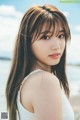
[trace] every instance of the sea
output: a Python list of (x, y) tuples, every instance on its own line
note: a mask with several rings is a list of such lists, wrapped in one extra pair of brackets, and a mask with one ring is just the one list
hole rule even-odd
[[(11, 61), (9, 60), (0, 60), (0, 112), (5, 111), (7, 110), (6, 106), (6, 102), (5, 91), (7, 80), (9, 74), (11, 63)], [(80, 91), (80, 66), (76, 65), (78, 66), (74, 65), (67, 65), (66, 70), (69, 84), (70, 88), (70, 95), (72, 96), (77, 95)]]

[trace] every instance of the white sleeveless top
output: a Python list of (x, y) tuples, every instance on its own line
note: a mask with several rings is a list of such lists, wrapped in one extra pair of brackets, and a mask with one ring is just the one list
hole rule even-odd
[[(71, 105), (69, 101), (64, 92), (64, 90), (61, 90), (62, 106), (62, 108), (63, 114), (62, 112), (63, 116), (63, 119), (61, 120), (74, 120), (74, 113)], [(17, 100), (17, 110), (18, 108), (17, 115), (17, 120), (35, 120), (35, 114), (31, 112), (24, 108), (20, 101), (20, 90), (18, 91)], [(40, 71), (42, 70), (38, 69), (33, 71), (26, 77), (27, 78), (32, 74), (36, 72)], [(23, 84), (24, 81), (21, 83)], [(23, 79), (25, 80), (27, 79)]]

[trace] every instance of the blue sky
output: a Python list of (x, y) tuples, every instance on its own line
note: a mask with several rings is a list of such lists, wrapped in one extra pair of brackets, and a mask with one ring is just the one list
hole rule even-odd
[[(76, 26), (80, 25), (80, 13), (79, 15), (80, 7), (80, 3), (61, 3), (60, 0), (27, 0), (29, 1), (25, 0), (21, 0), (23, 1), (17, 0), (0, 0), (0, 5), (10, 5), (14, 6), (16, 10), (21, 12), (24, 13), (31, 5), (35, 5), (36, 4), (41, 5), (47, 3), (53, 4), (54, 5), (59, 9), (62, 11), (67, 11), (69, 14), (67, 18), (68, 21), (70, 22), (68, 23), (74, 26)], [(78, 34), (76, 30), (72, 27), (71, 28), (72, 32)]]
[(4, 54), (7, 55), (9, 54), (7, 53), (9, 53), (13, 54), (12, 53), (14, 46), (16, 36), (19, 26), (21, 20), (23, 15), (27, 9), (31, 6), (36, 4), (38, 5), (42, 5), (46, 3), (49, 3), (55, 6), (61, 11), (64, 13), (68, 21), (71, 31), (72, 38), (71, 40), (70, 47), (68, 49), (68, 61), (71, 62), (75, 63), (76, 60), (76, 63), (80, 63), (80, 57), (78, 53), (80, 50), (80, 13), (79, 15), (80, 7), (80, 3), (60, 3), (60, 1), (58, 0), (27, 0), (29, 1), (25, 0), (21, 0), (23, 1), (17, 0), (0, 0), (0, 56)]

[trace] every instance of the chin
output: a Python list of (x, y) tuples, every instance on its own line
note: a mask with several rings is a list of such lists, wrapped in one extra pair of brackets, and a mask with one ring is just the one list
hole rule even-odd
[(59, 64), (60, 60), (57, 60), (51, 63), (49, 64), (51, 65), (55, 65)]

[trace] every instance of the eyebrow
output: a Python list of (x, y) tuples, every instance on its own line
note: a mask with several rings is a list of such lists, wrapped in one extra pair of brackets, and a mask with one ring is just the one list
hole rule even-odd
[(62, 30), (61, 30), (57, 33), (61, 32), (65, 32), (63, 28)]
[[(43, 31), (39, 34), (50, 33), (54, 33), (51, 31)], [(64, 32), (65, 32), (63, 28), (62, 30), (61, 30), (57, 33)]]
[(52, 31), (43, 31), (39, 34), (49, 33), (52, 33)]

